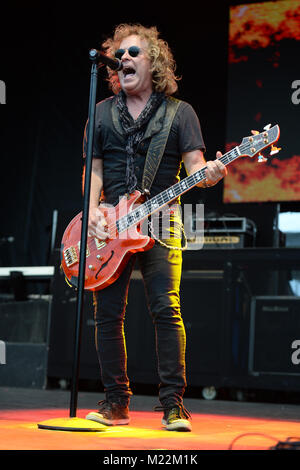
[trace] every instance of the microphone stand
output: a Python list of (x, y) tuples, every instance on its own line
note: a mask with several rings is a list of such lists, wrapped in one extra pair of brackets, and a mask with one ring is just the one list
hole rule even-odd
[(70, 403), (69, 418), (65, 418), (51, 419), (38, 424), (38, 428), (42, 429), (78, 431), (105, 431), (107, 427), (99, 423), (83, 419), (76, 418), (77, 407), (78, 391), (79, 367), (82, 330), (82, 324), (84, 297), (84, 289), (86, 256), (87, 234), (89, 209), (90, 190), (92, 163), (92, 156), (94, 135), (97, 85), (98, 79), (98, 63), (102, 58), (95, 54), (94, 50), (89, 51), (89, 57), (92, 62), (91, 71), (88, 119), (88, 136), (84, 190), (82, 220), (81, 238), (80, 245), (79, 272), (76, 311), (75, 340), (73, 364), (71, 387)]
[(90, 189), (92, 162), (92, 155), (94, 135), (95, 112), (96, 102), (96, 96), (98, 73), (98, 67), (97, 62), (94, 58), (92, 61), (89, 105), (88, 122), (86, 165), (85, 173), (83, 205), (81, 238), (80, 245), (79, 276), (77, 298), (77, 310), (75, 336), (75, 346), (73, 368), (71, 387), (70, 412), (70, 416), (71, 418), (76, 416), (79, 370), (79, 362), (81, 343), (81, 338), (82, 322), (84, 298), (84, 289), (86, 257), (87, 233), (89, 209)]

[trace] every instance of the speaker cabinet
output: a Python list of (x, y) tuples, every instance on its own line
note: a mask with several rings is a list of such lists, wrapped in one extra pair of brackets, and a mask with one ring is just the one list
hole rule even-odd
[(0, 365), (0, 380), (1, 386), (12, 387), (37, 388), (41, 389), (46, 387), (47, 378), (47, 345), (43, 343), (19, 343), (7, 342), (5, 345), (6, 360), (4, 365)]
[(36, 300), (18, 301), (12, 301), (0, 303), (0, 339), (6, 342), (21, 343), (46, 343), (48, 334), (48, 322), (50, 305), (49, 300), (37, 299)]
[(5, 350), (5, 363), (0, 365), (0, 380), (1, 386), (16, 387), (43, 388), (46, 386), (48, 338), (48, 329), (50, 304), (49, 300), (39, 299), (34, 300), (6, 302), (0, 304), (0, 339)]
[(249, 374), (254, 375), (266, 374), (275, 376), (279, 374), (300, 376), (300, 366), (297, 361), (293, 360), (295, 351), (294, 347), (297, 340), (300, 345), (300, 297), (284, 296), (277, 296), (271, 297), (260, 296), (252, 298), (251, 302), (249, 344)]

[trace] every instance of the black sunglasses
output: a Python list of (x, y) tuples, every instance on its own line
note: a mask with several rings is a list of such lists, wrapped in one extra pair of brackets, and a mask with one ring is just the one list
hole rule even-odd
[(141, 49), (137, 46), (132, 46), (127, 49), (118, 49), (115, 53), (115, 58), (116, 58), (120, 60), (126, 51), (127, 50), (130, 56), (133, 57), (137, 57), (141, 51)]

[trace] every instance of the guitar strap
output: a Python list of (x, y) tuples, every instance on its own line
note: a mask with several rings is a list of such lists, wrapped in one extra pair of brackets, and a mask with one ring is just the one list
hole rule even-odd
[(172, 97), (168, 97), (167, 102), (166, 113), (162, 130), (153, 136), (150, 143), (146, 157), (142, 180), (142, 192), (148, 195), (159, 166), (164, 153), (167, 141), (170, 131), (172, 123), (181, 101)]

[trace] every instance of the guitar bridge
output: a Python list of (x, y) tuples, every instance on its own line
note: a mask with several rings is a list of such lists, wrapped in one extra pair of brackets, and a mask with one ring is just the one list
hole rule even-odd
[(78, 262), (78, 256), (75, 247), (71, 247), (64, 250), (64, 258), (67, 266), (69, 267)]

